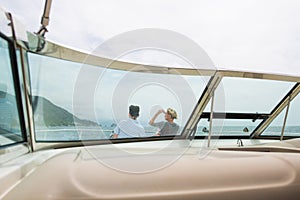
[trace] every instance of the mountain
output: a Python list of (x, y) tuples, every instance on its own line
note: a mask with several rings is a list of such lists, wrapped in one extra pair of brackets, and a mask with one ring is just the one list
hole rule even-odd
[(84, 119), (80, 119), (75, 116), (63, 108), (56, 105), (47, 99), (43, 97), (37, 96), (33, 96), (32, 98), (33, 102), (33, 106), (35, 122), (35, 125), (48, 126), (74, 126), (75, 124), (78, 126), (97, 126), (99, 125), (95, 122), (88, 120)]

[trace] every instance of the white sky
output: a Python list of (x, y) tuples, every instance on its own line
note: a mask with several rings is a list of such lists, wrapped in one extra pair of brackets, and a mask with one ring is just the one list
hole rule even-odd
[[(171, 0), (158, 1), (134, 0), (76, 0), (53, 0), (50, 15), (50, 22), (46, 38), (61, 44), (91, 52), (97, 48), (102, 42), (127, 31), (144, 28), (155, 28), (171, 30), (186, 36), (202, 47), (217, 66), (240, 67), (257, 70), (270, 67), (281, 72), (300, 69), (300, 11), (300, 0)], [(14, 14), (25, 26), (29, 31), (36, 32), (39, 28), (44, 5), (44, 1), (40, 0), (23, 1), (17, 0), (0, 0), (0, 6)], [(138, 62), (146, 58), (139, 54), (132, 57)]]
[[(166, 0), (162, 1), (138, 0), (80, 0), (53, 0), (50, 16), (49, 33), (45, 36), (50, 40), (69, 46), (91, 51), (105, 40), (124, 32), (142, 28), (158, 28), (171, 30), (184, 35), (193, 40), (205, 50), (217, 66), (244, 67), (259, 69), (268, 66), (280, 69), (284, 68), (297, 68), (300, 64), (299, 56), (300, 52), (300, 25), (299, 21), (300, 0), (294, 0), (183, 0)], [(17, 0), (0, 0), (0, 5), (18, 16), (26, 26), (28, 30), (37, 31), (40, 25), (40, 18), (42, 14), (44, 1), (40, 0), (23, 1)]]

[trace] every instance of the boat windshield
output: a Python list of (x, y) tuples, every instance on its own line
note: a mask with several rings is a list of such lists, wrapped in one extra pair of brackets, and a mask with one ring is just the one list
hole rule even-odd
[[(30, 53), (28, 56), (30, 69), (35, 130), (35, 138), (37, 142), (81, 141), (82, 140), (96, 140), (109, 139), (125, 121), (130, 121), (129, 105), (139, 106), (139, 115), (134, 124), (128, 124), (133, 131), (117, 138), (154, 137), (162, 127), (149, 125), (150, 119), (162, 108), (165, 112), (169, 108), (175, 110), (178, 118), (173, 121), (178, 125), (179, 129), (168, 134), (171, 135), (180, 135), (183, 128), (193, 110), (195, 105), (206, 86), (210, 77), (199, 74), (196, 76), (176, 74), (161, 74), (155, 73), (126, 71), (111, 69), (100, 66), (94, 66), (57, 59)], [(155, 120), (155, 123), (166, 122), (165, 114), (161, 113)], [(137, 124), (144, 129), (134, 134)], [(126, 127), (120, 130), (126, 132)]]
[(286, 110), (283, 110), (266, 129), (262, 134), (262, 136), (281, 136), (282, 129), (283, 131), (284, 129), (284, 134), (285, 136), (296, 137), (300, 137), (300, 121), (298, 116), (300, 111), (300, 99), (298, 95), (293, 101), (291, 101), (288, 111), (288, 114), (286, 120), (286, 125), (283, 127), (284, 122), (286, 114)]
[[(273, 110), (294, 86), (294, 82), (245, 78), (231, 77), (224, 77), (215, 92), (215, 105), (213, 111), (219, 115), (215, 115), (215, 117), (212, 128), (213, 128), (212, 133), (219, 136), (250, 136), (262, 122), (269, 118)], [(197, 131), (196, 136), (207, 136), (209, 132), (210, 120), (209, 116), (211, 108), (211, 103), (210, 101), (203, 113), (207, 115), (202, 115), (197, 127)], [(283, 111), (262, 135), (268, 135), (269, 133), (273, 135), (280, 135), (282, 130), (284, 113)], [(295, 130), (295, 127), (297, 119), (292, 113), (289, 116), (294, 119), (292, 123), (288, 123), (287, 132), (290, 130)], [(296, 112), (300, 110), (299, 103), (293, 107), (291, 112)], [(297, 100), (295, 99), (292, 104), (297, 104)], [(292, 129), (289, 125), (293, 125)]]
[(0, 71), (1, 69), (0, 78), (0, 147), (12, 145), (12, 144), (21, 143), (25, 141), (24, 135), (21, 130), (20, 116), (18, 111), (17, 96), (16, 91), (14, 85), (15, 77), (13, 77), (12, 70), (16, 69), (12, 67), (12, 63), (10, 59), (10, 53), (9, 48), (12, 44), (4, 37), (0, 37), (0, 52), (1, 60)]
[[(198, 75), (166, 74), (120, 70), (74, 62), (28, 53), (30, 70), (35, 130), (35, 138), (37, 142), (64, 142), (73, 141), (142, 138), (169, 136), (183, 136), (190, 130), (195, 130), (195, 127), (186, 127), (187, 121), (198, 115), (195, 111), (197, 105), (207, 99), (209, 103), (204, 103), (204, 109), (198, 121), (194, 135), (198, 137), (206, 137), (210, 134), (223, 137), (251, 137), (280, 136), (284, 127), (285, 136), (299, 137), (299, 121), (296, 117), (300, 110), (299, 98), (290, 99), (290, 113), (285, 121), (287, 102), (283, 107), (282, 104), (295, 88), (298, 83), (291, 81), (251, 78), (228, 76), (223, 76), (214, 93), (214, 102), (212, 107), (210, 96), (205, 96), (211, 83), (212, 76)], [(166, 112), (168, 108), (175, 110), (177, 117), (173, 122), (178, 125), (178, 129), (168, 126), (166, 114), (157, 112), (162, 109)], [(130, 109), (131, 105), (138, 106), (137, 116), (133, 120)], [(170, 129), (169, 134), (160, 134), (165, 129)], [(154, 116), (154, 124), (149, 123)]]

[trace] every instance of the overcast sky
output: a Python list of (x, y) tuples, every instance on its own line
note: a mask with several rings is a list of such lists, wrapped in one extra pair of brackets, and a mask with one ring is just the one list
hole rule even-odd
[[(300, 56), (300, 0), (170, 0), (157, 1), (135, 0), (76, 0), (53, 0), (50, 15), (50, 22), (46, 38), (57, 43), (91, 52), (95, 50), (100, 44), (109, 39), (125, 32), (143, 28), (154, 28), (171, 30), (190, 38), (204, 50), (216, 66), (223, 66), (233, 68), (253, 69), (259, 71), (267, 71), (274, 68), (279, 73), (300, 72)], [(3, 8), (12, 13), (24, 24), (27, 30), (35, 32), (39, 29), (45, 1), (41, 0), (22, 1), (18, 0), (0, 0), (0, 4)], [(144, 62), (148, 55), (137, 54), (126, 58), (138, 62)], [(170, 64), (175, 59), (169, 59)]]
[[(193, 40), (205, 50), (217, 66), (240, 67), (255, 68), (259, 69), (269, 66), (280, 69), (284, 68), (297, 68), (300, 64), (300, 25), (299, 21), (300, 0), (294, 0), (183, 0), (165, 0), (161, 1), (139, 0), (76, 0), (53, 0), (50, 16), (50, 22), (46, 36), (50, 40), (69, 46), (91, 51), (105, 40), (124, 32), (142, 28), (158, 28), (171, 30), (184, 35)], [(26, 26), (28, 30), (37, 31), (40, 25), (40, 19), (43, 11), (44, 1), (40, 0), (23, 1), (17, 0), (0, 0), (0, 5), (18, 16)]]

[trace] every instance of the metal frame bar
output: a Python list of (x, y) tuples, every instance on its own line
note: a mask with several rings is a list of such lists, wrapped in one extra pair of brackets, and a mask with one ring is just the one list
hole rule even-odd
[(212, 132), (213, 119), (214, 107), (214, 98), (215, 90), (213, 90), (211, 94), (211, 102), (210, 117), (209, 129), (208, 140), (208, 147), (210, 147), (210, 144)]
[(187, 123), (182, 131), (181, 136), (182, 134), (182, 138), (186, 138), (190, 137), (191, 134), (192, 136), (192, 131), (194, 130), (198, 123), (201, 117), (201, 115), (209, 101), (212, 95), (212, 94), (217, 87), (221, 81), (222, 78), (218, 72), (216, 72), (216, 74), (212, 77), (211, 78), (206, 87), (203, 93), (199, 99)]
[[(176, 139), (194, 138), (199, 120), (208, 114), (203, 112), (211, 97), (211, 95), (218, 86), (223, 77), (235, 77), (257, 79), (262, 79), (286, 81), (300, 82), (300, 77), (296, 76), (290, 76), (247, 72), (223, 70), (220, 71), (178, 68), (177, 69), (165, 67), (139, 64), (112, 60), (112, 59), (100, 57), (95, 55), (92, 55), (71, 49), (43, 40), (45, 44), (42, 49), (38, 49), (32, 40), (29, 44), (30, 52), (37, 54), (51, 57), (75, 62), (83, 63), (100, 67), (105, 67), (109, 66), (109, 68), (119, 70), (126, 70), (138, 72), (167, 74), (188, 75), (203, 75), (212, 76), (204, 91), (197, 103), (189, 119), (182, 132), (182, 136), (170, 137)], [(260, 125), (262, 128), (257, 129), (254, 134), (251, 134), (251, 138), (258, 137), (261, 131), (265, 127), (277, 116), (276, 114), (281, 109), (277, 109), (278, 111), (267, 114), (256, 114), (248, 113), (239, 115), (238, 113), (213, 113), (212, 118), (216, 117), (220, 114), (228, 118), (233, 118), (238, 116), (246, 118), (254, 119), (258, 116), (259, 119), (264, 119)], [(104, 141), (90, 141), (65, 143), (61, 144), (51, 143), (42, 143), (38, 142), (39, 145), (35, 144), (33, 130), (34, 129), (32, 120), (33, 116), (28, 113), (31, 125), (30, 129), (32, 133), (31, 136), (32, 150), (41, 148), (40, 144), (51, 144), (55, 146), (63, 146), (67, 144), (77, 145), (84, 144), (103, 144), (110, 143), (127, 142), (126, 140)], [(145, 141), (171, 139), (166, 137), (154, 138), (149, 138), (133, 139), (133, 141)], [(28, 111), (32, 110), (30, 102), (29, 95), (27, 94), (27, 100)], [(293, 93), (295, 97), (299, 93), (300, 89), (297, 89), (298, 92)], [(281, 108), (283, 106), (277, 106)], [(36, 147), (32, 145), (37, 145)]]
[(50, 11), (52, 2), (52, 0), (46, 0), (44, 8), (44, 10), (41, 20), (41, 26), (38, 32), (36, 33), (39, 35), (43, 37), (44, 37), (45, 33), (48, 32), (48, 31), (46, 27), (48, 26), (49, 22)]
[[(151, 65), (147, 65), (139, 63), (134, 63), (115, 60), (112, 58), (107, 58), (99, 56), (84, 52), (79, 51), (58, 45), (54, 43), (47, 41), (43, 38), (37, 36), (30, 33), (28, 33), (29, 41), (28, 45), (30, 52), (41, 55), (73, 62), (80, 63), (87, 65), (91, 65), (96, 67), (100, 67), (118, 70), (122, 70), (134, 72), (153, 73), (164, 74), (187, 75), (194, 75), (199, 76), (200, 73), (203, 76), (211, 76), (215, 74), (215, 70), (211, 69), (212, 70), (204, 69), (206, 70), (183, 68), (176, 68), (160, 66)], [(42, 46), (40, 45), (42, 42)]]
[[(7, 41), (11, 67), (13, 81), (15, 93), (15, 97), (17, 105), (19, 118), (20, 126), (21, 131), (23, 140), (21, 142), (17, 142), (12, 144), (13, 145), (22, 143), (27, 142), (26, 130), (25, 121), (23, 117), (24, 116), (21, 96), (21, 87), (20, 89), (21, 84), (20, 84), (18, 68), (15, 45), (14, 40), (12, 40), (7, 37), (0, 32), (0, 37)], [(11, 26), (13, 26), (13, 22), (11, 20)], [(11, 145), (7, 145), (10, 146), (12, 146)]]
[(283, 139), (284, 132), (286, 123), (289, 110), (291, 100), (289, 97), (288, 103), (286, 109), (286, 111), (283, 123), (281, 134), (280, 140), (282, 141)]
[[(264, 73), (246, 72), (240, 71), (222, 70), (212, 69), (201, 69), (175, 68), (163, 66), (147, 65), (139, 63), (134, 63), (115, 60), (112, 58), (107, 58), (91, 54), (91, 53), (79, 51), (69, 48), (47, 41), (44, 39), (35, 35), (28, 33), (29, 42), (28, 44), (30, 52), (37, 54), (65, 60), (78, 63), (82, 63), (87, 65), (91, 65), (97, 67), (104, 67), (112, 69), (130, 71), (135, 72), (152, 73), (167, 74), (199, 76), (199, 75), (206, 76), (214, 76), (217, 71), (219, 76), (226, 77), (236, 77), (256, 79), (263, 79), (285, 81), (296, 82), (300, 82), (300, 76), (292, 76), (280, 75)], [(42, 49), (39, 49), (38, 42), (39, 40), (43, 40), (44, 44)]]
[[(214, 112), (213, 114), (213, 118), (222, 119), (226, 118), (227, 119), (250, 119), (254, 120), (261, 119), (267, 119), (269, 116), (269, 114), (263, 113), (226, 113)], [(204, 112), (201, 114), (201, 118), (210, 118), (210, 112)]]
[(28, 122), (27, 122), (29, 134), (27, 134), (27, 140), (30, 146), (30, 150), (33, 151), (35, 150), (35, 137), (34, 124), (33, 107), (32, 107), (30, 91), (31, 90), (30, 85), (30, 75), (28, 66), (27, 62), (28, 60), (25, 54), (24, 49), (20, 46), (19, 45), (21, 64), (22, 76), (24, 83), (24, 93), (26, 112), (26, 116), (28, 120)]

